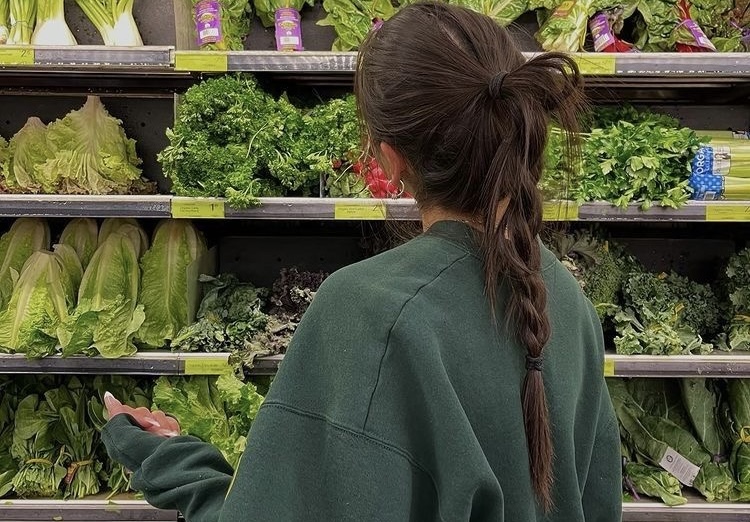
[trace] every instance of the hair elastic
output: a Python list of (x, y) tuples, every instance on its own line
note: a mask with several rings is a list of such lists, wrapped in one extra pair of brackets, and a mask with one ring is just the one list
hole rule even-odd
[(507, 70), (499, 72), (491, 78), (488, 85), (488, 89), (490, 96), (494, 99), (500, 99), (502, 92), (503, 83), (508, 74)]
[(542, 371), (543, 367), (543, 355), (539, 355), (538, 357), (533, 357), (529, 355), (526, 355), (526, 367), (527, 371)]

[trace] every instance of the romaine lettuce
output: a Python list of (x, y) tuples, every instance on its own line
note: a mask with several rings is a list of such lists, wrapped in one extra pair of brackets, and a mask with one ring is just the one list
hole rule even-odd
[(198, 296), (198, 286), (197, 273), (191, 275), (189, 269), (193, 263), (198, 261), (206, 252), (206, 246), (202, 235), (189, 221), (179, 220), (164, 220), (156, 227), (151, 248), (145, 253), (141, 261), (143, 289), (141, 295), (141, 300), (145, 313), (145, 320), (138, 334), (138, 338), (149, 346), (160, 347), (167, 341), (172, 340), (180, 330), (189, 324), (194, 318), (190, 316), (190, 298)]
[(56, 330), (59, 324), (68, 318), (68, 313), (74, 304), (75, 296), (70, 280), (76, 276), (66, 273), (70, 260), (70, 255), (76, 256), (70, 247), (63, 245), (55, 253), (44, 251), (34, 252), (24, 265), (7, 307), (0, 314), (0, 350), (25, 353), (30, 357), (41, 357), (53, 353), (57, 345)]
[(9, 231), (0, 237), (0, 310), (6, 306), (24, 264), (33, 252), (40, 250), (48, 250), (50, 245), (50, 231), (46, 221), (34, 218), (19, 218), (14, 222)]
[(132, 339), (134, 334), (142, 324), (144, 318), (143, 307), (137, 304), (140, 280), (137, 250), (130, 236), (115, 231), (97, 248), (83, 276), (78, 295), (78, 303), (74, 314), (56, 330), (63, 349), (63, 355), (71, 355), (88, 352), (93, 348), (104, 357), (119, 357), (133, 354), (137, 351)]

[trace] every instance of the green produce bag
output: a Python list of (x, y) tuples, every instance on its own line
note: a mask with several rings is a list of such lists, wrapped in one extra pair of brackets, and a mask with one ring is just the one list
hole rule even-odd
[(727, 384), (728, 396), (732, 425), (730, 430), (735, 439), (734, 446), (731, 459), (738, 484), (738, 489), (750, 495), (750, 379), (728, 379)]
[(610, 393), (620, 425), (625, 431), (638, 455), (652, 464), (660, 466), (673, 474), (684, 484), (695, 488), (709, 501), (729, 500), (736, 484), (726, 463), (719, 464), (712, 461), (712, 456), (701, 445), (691, 432), (683, 428), (666, 418), (655, 416), (643, 410), (628, 392), (626, 384), (613, 380), (608, 382)]
[(627, 462), (624, 468), (626, 482), (632, 487), (635, 493), (660, 498), (667, 506), (677, 506), (687, 504), (687, 499), (682, 496), (680, 482), (672, 475), (668, 472), (656, 467), (633, 462)]

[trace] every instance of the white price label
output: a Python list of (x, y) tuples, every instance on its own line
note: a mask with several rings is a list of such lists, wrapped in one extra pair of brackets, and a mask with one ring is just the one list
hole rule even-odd
[(203, 39), (211, 37), (216, 38), (219, 36), (219, 32), (218, 28), (206, 28), (199, 31), (199, 38)]
[(659, 463), (662, 468), (668, 471), (678, 479), (682, 483), (687, 486), (691, 487), (700, 469), (687, 459), (672, 448), (668, 447)]

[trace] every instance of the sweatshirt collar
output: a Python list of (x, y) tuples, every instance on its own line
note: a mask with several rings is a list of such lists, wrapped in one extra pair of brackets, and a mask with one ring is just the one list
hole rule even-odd
[[(477, 258), (481, 258), (479, 246), (475, 231), (471, 226), (461, 221), (449, 220), (445, 220), (436, 222), (423, 234), (428, 237), (436, 237), (451, 242)], [(542, 251), (542, 271), (545, 271), (553, 267), (556, 263), (556, 258), (545, 246), (538, 237), (539, 244)]]
[(468, 224), (459, 221), (451, 220), (436, 221), (423, 235), (430, 237), (437, 237), (446, 240), (459, 246), (472, 255), (478, 256), (479, 250), (474, 231)]

